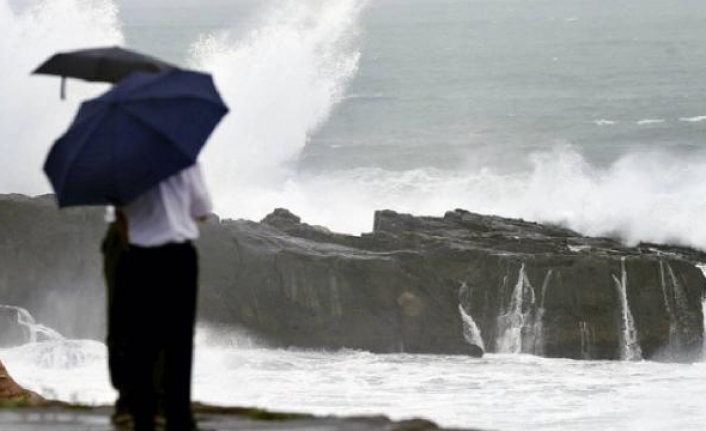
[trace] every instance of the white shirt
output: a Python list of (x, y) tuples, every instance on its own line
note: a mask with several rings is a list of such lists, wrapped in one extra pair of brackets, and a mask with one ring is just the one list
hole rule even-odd
[(195, 219), (208, 215), (212, 210), (212, 203), (198, 164), (196, 164), (164, 180), (141, 195), (122, 209), (128, 220), (128, 236), (130, 244), (145, 247), (152, 247), (164, 245), (168, 243), (181, 243), (198, 238), (199, 232)]

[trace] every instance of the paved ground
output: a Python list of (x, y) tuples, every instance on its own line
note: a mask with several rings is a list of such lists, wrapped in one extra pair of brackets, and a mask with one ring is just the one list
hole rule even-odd
[[(198, 414), (199, 426), (205, 431), (396, 431), (430, 431), (439, 430), (432, 423), (421, 421), (391, 422), (383, 418), (352, 418), (348, 419), (330, 418), (320, 418), (279, 421), (261, 421), (232, 415), (214, 414)], [(114, 431), (109, 419), (111, 409), (106, 407), (83, 410), (74, 410), (65, 408), (54, 407), (35, 409), (30, 408), (12, 409), (0, 409), (0, 431)]]

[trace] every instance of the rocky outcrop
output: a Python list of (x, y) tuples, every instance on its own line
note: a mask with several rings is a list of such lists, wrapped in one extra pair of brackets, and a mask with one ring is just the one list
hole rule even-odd
[(285, 210), (277, 210), (260, 223), (227, 220), (204, 231), (204, 288), (209, 295), (202, 302), (208, 316), (226, 322), (233, 322), (256, 331), (275, 344), (329, 348), (348, 347), (383, 352), (468, 353), (471, 345), (482, 346), (489, 352), (528, 353), (556, 357), (606, 359), (688, 359), (700, 354), (703, 335), (702, 300), (706, 286), (702, 272), (693, 264), (704, 257), (698, 251), (650, 245), (629, 248), (612, 239), (584, 237), (567, 229), (455, 210), (440, 218), (411, 216), (382, 210), (376, 214), (374, 232), (359, 237), (336, 234), (319, 227), (308, 226)]
[[(700, 353), (703, 339), (702, 301), (706, 280), (695, 264), (706, 261), (705, 255), (696, 250), (647, 244), (629, 248), (610, 238), (589, 238), (563, 228), (455, 210), (442, 217), (415, 217), (384, 210), (376, 213), (373, 232), (359, 236), (336, 234), (325, 228), (307, 225), (286, 210), (277, 210), (260, 222), (211, 219), (202, 227), (200, 319), (245, 328), (272, 345), (323, 348), (356, 348), (379, 352), (479, 354), (479, 347), (489, 352), (526, 353), (558, 357), (604, 359), (689, 359)], [(25, 307), (40, 321), (69, 337), (103, 337), (104, 293), (98, 244), (105, 228), (100, 209), (75, 209), (59, 212), (50, 197), (29, 198), (13, 195), (0, 197), (0, 258), (5, 270), (0, 275), (0, 297), (9, 304)]]
[[(53, 195), (33, 198), (21, 195), (0, 195), (0, 304), (16, 306), (29, 310), (37, 320), (73, 338), (102, 338), (105, 319), (104, 290), (102, 286), (101, 271), (100, 240), (105, 228), (102, 209), (97, 208), (81, 208), (58, 211)], [(12, 345), (23, 328), (16, 328), (14, 339), (8, 341)], [(11, 319), (14, 313), (4, 313), (6, 319)]]
[(39, 395), (34, 392), (25, 389), (20, 386), (14, 381), (1, 361), (0, 362), (0, 404), (6, 403), (36, 406), (41, 405), (45, 400)]

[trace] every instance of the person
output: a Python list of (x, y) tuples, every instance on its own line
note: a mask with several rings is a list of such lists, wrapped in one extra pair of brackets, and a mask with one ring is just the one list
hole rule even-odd
[(109, 228), (103, 243), (104, 269), (108, 293), (108, 330), (107, 341), (111, 382), (118, 393), (113, 421), (116, 426), (137, 431), (154, 431), (156, 420), (164, 418), (167, 431), (196, 430), (191, 410), (191, 379), (198, 271), (197, 252), (192, 242), (200, 235), (196, 221), (205, 219), (212, 210), (212, 203), (198, 163), (164, 180), (123, 207), (115, 210), (115, 219)]

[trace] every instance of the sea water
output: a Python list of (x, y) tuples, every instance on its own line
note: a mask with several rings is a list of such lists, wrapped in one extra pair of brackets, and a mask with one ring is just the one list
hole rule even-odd
[[(703, 141), (706, 130), (706, 2), (694, 0), (593, 1), (567, 0), (208, 0), (0, 0), (0, 62), (3, 66), (0, 105), (0, 192), (44, 193), (50, 190), (40, 168), (51, 142), (64, 130), (81, 100), (100, 93), (106, 86), (69, 80), (67, 102), (58, 101), (59, 83), (56, 78), (28, 76), (33, 67), (57, 50), (122, 43), (180, 64), (210, 71), (232, 112), (216, 131), (202, 156), (219, 214), (225, 217), (259, 219), (277, 206), (289, 208), (310, 223), (352, 233), (371, 230), (373, 210), (385, 208), (434, 216), (454, 208), (562, 224), (589, 235), (616, 235), (627, 241), (670, 241), (706, 249), (706, 228), (702, 222), (706, 206), (706, 154)], [(622, 362), (574, 361), (514, 354), (488, 355), (482, 359), (449, 356), (379, 355), (355, 351), (328, 352), (268, 349), (233, 335), (237, 341), (198, 342), (194, 381), (196, 400), (325, 414), (387, 414), (394, 418), (423, 416), (449, 426), (473, 426), (503, 430), (701, 430), (706, 422), (706, 367), (703, 363), (667, 364), (639, 361)], [(108, 381), (104, 345), (94, 341), (56, 339), (0, 351), (0, 357), (19, 382), (49, 397), (104, 404), (115, 398)]]
[[(422, 417), (446, 426), (475, 427), (491, 430), (702, 430), (706, 421), (706, 363), (668, 364), (652, 362), (578, 361), (522, 355), (492, 354), (480, 359), (456, 356), (395, 354), (378, 355), (360, 351), (310, 351), (262, 348), (242, 342), (226, 346), (200, 343), (197, 347), (193, 385), (195, 399), (213, 404), (247, 406), (324, 415), (387, 415), (395, 419)], [(16, 348), (0, 350), (0, 356), (17, 382), (46, 396), (70, 401), (97, 404), (112, 403), (116, 397), (108, 381), (105, 346), (97, 342), (64, 340), (24, 345)]]
[(65, 128), (79, 100), (104, 88), (69, 80), (69, 101), (59, 104), (57, 78), (27, 76), (32, 67), (56, 50), (89, 45), (123, 43), (183, 65), (211, 71), (231, 111), (208, 143), (202, 159), (219, 214), (233, 218), (259, 219), (276, 207), (287, 207), (308, 222), (351, 233), (370, 231), (374, 211), (382, 208), (437, 216), (453, 208), (563, 224), (589, 235), (617, 235), (632, 243), (646, 240), (706, 247), (706, 229), (700, 221), (705, 208), (706, 156), (703, 147), (706, 118), (703, 96), (706, 91), (706, 3), (694, 0), (593, 1), (567, 0), (253, 0), (222, 1), (50, 0), (1, 0), (0, 17), (5, 34), (0, 44), (7, 86), (0, 107), (0, 147), (12, 163), (0, 173), (0, 191), (36, 194), (50, 191), (40, 167), (48, 146)]

